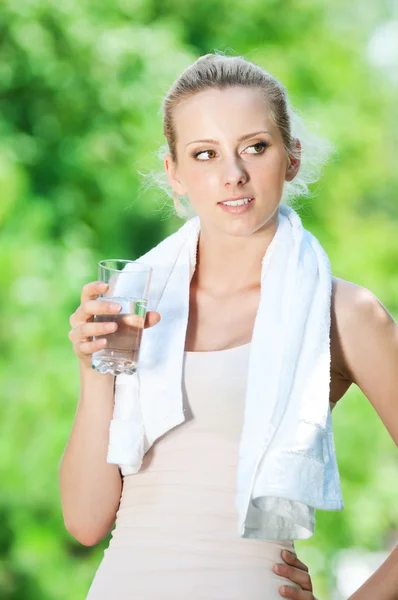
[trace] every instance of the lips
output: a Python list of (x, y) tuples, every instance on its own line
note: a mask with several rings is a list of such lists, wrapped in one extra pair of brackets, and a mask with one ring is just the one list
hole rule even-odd
[(228, 198), (222, 201), (218, 202), (218, 204), (221, 204), (225, 202), (229, 202), (234, 201), (243, 200), (247, 199), (252, 200), (254, 199), (254, 197), (248, 196), (242, 196), (240, 197), (236, 197)]
[(248, 212), (252, 210), (252, 208), (255, 203), (255, 198), (253, 198), (248, 202), (236, 205), (231, 205), (223, 203), (222, 202), (218, 203), (222, 211), (223, 211), (231, 215), (241, 215)]

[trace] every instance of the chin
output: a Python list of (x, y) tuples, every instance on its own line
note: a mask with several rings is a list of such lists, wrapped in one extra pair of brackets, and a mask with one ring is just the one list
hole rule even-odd
[(236, 237), (249, 237), (261, 228), (261, 224), (254, 219), (246, 220), (246, 223), (242, 218), (242, 220), (229, 223), (219, 223), (214, 225), (219, 231), (231, 236)]
[(226, 214), (221, 222), (218, 221), (219, 228), (231, 235), (240, 236), (248, 236), (253, 234), (260, 230), (269, 228), (277, 223), (279, 204), (278, 205), (268, 209), (265, 214), (260, 214), (259, 210), (253, 211), (249, 214), (243, 214), (239, 216), (235, 216), (228, 219), (231, 215)]

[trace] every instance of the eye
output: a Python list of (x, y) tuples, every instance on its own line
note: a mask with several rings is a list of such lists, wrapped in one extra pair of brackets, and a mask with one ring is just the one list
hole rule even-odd
[[(206, 161), (210, 158), (214, 158), (216, 153), (215, 154), (215, 150), (209, 149), (211, 150), (204, 150), (194, 153), (193, 157), (201, 161)], [(263, 152), (270, 144), (264, 141), (261, 141), (247, 148), (246, 151), (251, 148), (257, 149), (259, 151), (247, 152), (250, 154), (259, 155), (263, 153)], [(202, 156), (207, 154), (209, 158), (205, 158)]]
[(213, 150), (204, 150), (193, 154), (193, 157), (197, 159), (203, 161), (208, 159), (202, 158), (198, 158), (201, 156), (199, 155), (215, 153), (215, 151)]
[(259, 149), (259, 151), (253, 152), (249, 152), (249, 154), (262, 154), (264, 149), (265, 150), (268, 146), (269, 148), (269, 143), (265, 142), (264, 140), (253, 145), (248, 147), (248, 149), (253, 148)]

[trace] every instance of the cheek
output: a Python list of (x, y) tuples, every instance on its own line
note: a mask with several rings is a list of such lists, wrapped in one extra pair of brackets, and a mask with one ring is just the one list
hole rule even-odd
[(248, 170), (252, 178), (258, 179), (266, 181), (276, 181), (283, 180), (284, 172), (284, 167), (283, 163), (279, 160), (268, 160), (261, 163), (255, 164), (252, 163), (249, 167)]
[(218, 177), (214, 169), (208, 169), (204, 166), (201, 168), (191, 169), (188, 174), (186, 181), (188, 186), (193, 193), (193, 195), (197, 194), (199, 190), (205, 190), (207, 191), (217, 187), (219, 183)]

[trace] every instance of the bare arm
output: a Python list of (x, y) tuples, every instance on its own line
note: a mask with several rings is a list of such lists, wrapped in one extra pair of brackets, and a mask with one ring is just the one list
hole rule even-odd
[(358, 386), (369, 401), (379, 416), (394, 442), (398, 446), (398, 325), (375, 295), (367, 289), (347, 281), (338, 279), (336, 298), (336, 311), (344, 358), (344, 367), (347, 378)]
[(398, 546), (397, 544), (388, 557), (369, 579), (354, 593), (346, 600), (398, 600)]
[[(60, 463), (60, 490), (63, 515), (66, 528), (78, 541), (85, 545), (95, 545), (109, 533), (114, 524), (121, 497), (122, 479), (118, 466), (106, 462), (109, 440), (109, 426), (113, 416), (114, 400), (114, 376), (107, 374), (101, 374), (91, 368), (92, 353), (102, 347), (100, 339), (92, 340), (93, 336), (105, 335), (110, 332), (105, 322), (92, 322), (92, 316), (98, 314), (115, 314), (118, 310), (118, 305), (98, 301), (98, 295), (106, 290), (96, 282), (85, 285), (82, 291), (81, 304), (70, 318), (71, 329), (69, 334), (74, 350), (80, 361), (80, 396), (71, 433)], [(160, 319), (160, 314), (153, 311), (147, 311), (144, 328), (156, 325)]]
[[(336, 297), (336, 309), (339, 316), (341, 335), (345, 359), (345, 370), (348, 378), (358, 386), (370, 402), (381, 419), (394, 442), (398, 445), (398, 325), (375, 295), (367, 289), (349, 282), (339, 279)], [(398, 600), (398, 545), (379, 568), (348, 600)]]
[(62, 508), (65, 525), (70, 534), (83, 544), (90, 546), (96, 544), (108, 534), (114, 525), (117, 510), (119, 505), (122, 487), (122, 480), (118, 466), (106, 462), (109, 437), (109, 426), (113, 412), (114, 376), (104, 375), (80, 365), (81, 392), (71, 433), (62, 458), (60, 468), (60, 488)]

